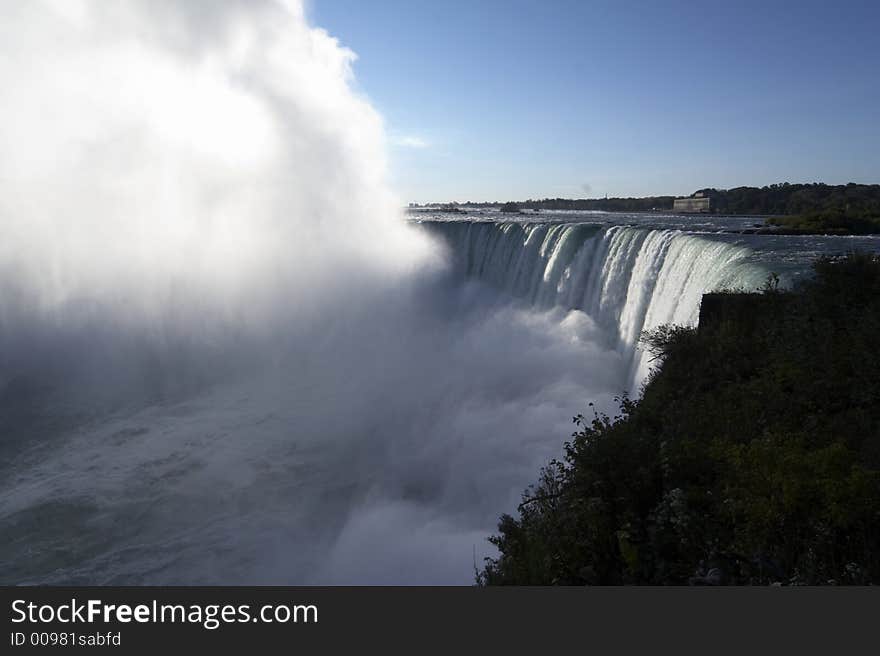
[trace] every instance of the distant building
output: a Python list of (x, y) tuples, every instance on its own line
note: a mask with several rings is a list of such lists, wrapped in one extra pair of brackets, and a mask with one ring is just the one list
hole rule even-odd
[(705, 213), (710, 212), (710, 198), (701, 193), (696, 193), (694, 197), (674, 199), (674, 203), (673, 210), (677, 212), (686, 213)]

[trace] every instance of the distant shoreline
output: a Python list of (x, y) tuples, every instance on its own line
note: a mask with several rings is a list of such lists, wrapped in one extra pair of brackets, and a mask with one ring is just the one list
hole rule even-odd
[[(761, 218), (766, 225), (754, 227), (775, 234), (802, 235), (806, 234), (857, 235), (880, 234), (880, 184), (863, 184), (829, 185), (822, 183), (796, 184), (782, 183), (761, 187), (739, 187), (731, 189), (703, 188), (686, 197), (660, 196), (637, 198), (570, 199), (557, 198), (529, 199), (524, 201), (409, 204), (408, 211), (439, 211), (462, 213), (466, 211), (493, 210), (507, 214), (539, 213), (543, 211), (591, 211), (615, 213), (673, 214), (679, 216)], [(675, 209), (675, 203), (682, 200), (694, 201), (678, 203), (697, 210)]]
[(431, 204), (417, 207), (407, 207), (403, 209), (409, 213), (434, 212), (439, 212), (457, 214), (465, 214), (489, 210), (496, 210), (498, 214), (509, 215), (518, 215), (528, 216), (545, 212), (595, 212), (613, 214), (657, 214), (687, 217), (714, 217), (721, 218), (728, 217), (765, 219), (786, 216), (781, 214), (750, 214), (678, 212), (672, 209), (665, 210), (576, 210), (542, 209), (525, 211), (515, 212), (505, 212), (497, 211), (497, 207), (489, 206), (489, 207), (460, 204), (454, 210), (438, 204)]
[(687, 196), (666, 195), (658, 196), (566, 199), (560, 198), (529, 199), (514, 201), (457, 201), (408, 204), (410, 209), (438, 208), (453, 211), (464, 207), (476, 209), (543, 210), (565, 210), (627, 212), (675, 212), (674, 201), (684, 199), (706, 199), (707, 211), (697, 213), (736, 216), (783, 216), (800, 215), (812, 212), (838, 212), (848, 215), (880, 217), (880, 184), (860, 184), (830, 185), (823, 183), (792, 184), (784, 182), (763, 187), (738, 187), (730, 189), (702, 188)]

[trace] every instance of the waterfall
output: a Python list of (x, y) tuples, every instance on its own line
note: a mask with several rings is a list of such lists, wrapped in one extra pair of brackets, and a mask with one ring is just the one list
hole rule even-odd
[(649, 373), (650, 363), (639, 343), (641, 333), (664, 324), (696, 326), (703, 293), (725, 289), (755, 290), (767, 279), (768, 271), (748, 260), (749, 248), (675, 230), (638, 228), (622, 226), (604, 227), (581, 223), (563, 224), (501, 223), (464, 221), (422, 223), (424, 227), (443, 238), (451, 248), (456, 270), (462, 275), (484, 281), (540, 310), (558, 307), (585, 312), (605, 330), (613, 346), (627, 359), (630, 390), (638, 389)]

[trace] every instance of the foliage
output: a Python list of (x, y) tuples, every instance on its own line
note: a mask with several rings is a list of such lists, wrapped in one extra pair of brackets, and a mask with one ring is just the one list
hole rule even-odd
[[(739, 187), (726, 190), (722, 189), (706, 188), (697, 191), (711, 198), (712, 211), (721, 214), (767, 216), (773, 215), (807, 217), (814, 215), (825, 217), (843, 216), (849, 219), (870, 219), (877, 220), (880, 216), (880, 185), (869, 185), (850, 183), (843, 185), (829, 185), (821, 183), (793, 184), (786, 182), (762, 187)], [(506, 205), (516, 205), (517, 209), (546, 210), (590, 210), (627, 212), (672, 211), (675, 196), (665, 195), (639, 198), (610, 198), (574, 199), (556, 198), (530, 199)], [(501, 202), (467, 202), (459, 204), (470, 207), (503, 207)], [(459, 203), (450, 203), (445, 207), (458, 207)]]
[(663, 362), (645, 386), (641, 400), (620, 399), (620, 416), (575, 417), (576, 429), (562, 459), (543, 469), (538, 483), (526, 492), (517, 517), (503, 516), (492, 540), (501, 555), (487, 561), (477, 580), (484, 584), (673, 584), (867, 583), (880, 581), (880, 358), (876, 336), (880, 334), (880, 257), (856, 254), (842, 260), (819, 260), (815, 277), (793, 292), (783, 292), (771, 284), (748, 311), (742, 304), (744, 295), (731, 295), (739, 314), (724, 313), (696, 329), (665, 326), (643, 337), (647, 348)]
[(853, 234), (857, 235), (880, 234), (880, 211), (873, 215), (868, 209), (862, 211), (838, 209), (814, 211), (801, 215), (778, 217), (772, 217), (766, 222), (770, 225), (777, 226), (782, 229), (777, 231), (789, 234)]
[(821, 183), (803, 184), (780, 183), (759, 188), (753, 187), (740, 187), (727, 190), (705, 189), (699, 190), (711, 198), (714, 211), (727, 214), (774, 215), (798, 216), (813, 213), (827, 215), (838, 213), (853, 217), (880, 217), (880, 185), (867, 185), (851, 183), (844, 185), (829, 185)]

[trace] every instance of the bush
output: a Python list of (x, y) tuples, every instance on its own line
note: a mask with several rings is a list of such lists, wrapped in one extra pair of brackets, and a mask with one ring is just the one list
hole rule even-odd
[(639, 401), (621, 398), (619, 416), (575, 416), (576, 429), (561, 461), (551, 463), (524, 496), (516, 518), (504, 515), (492, 540), (501, 555), (487, 561), (477, 580), (484, 584), (672, 584), (867, 583), (880, 581), (880, 358), (876, 344), (880, 329), (880, 258), (856, 254), (841, 260), (821, 260), (815, 264), (816, 276), (793, 293), (784, 293), (771, 286), (750, 305), (734, 294), (736, 313), (723, 312), (720, 319), (699, 328), (664, 327), (644, 336), (645, 344), (662, 364), (649, 380)]

